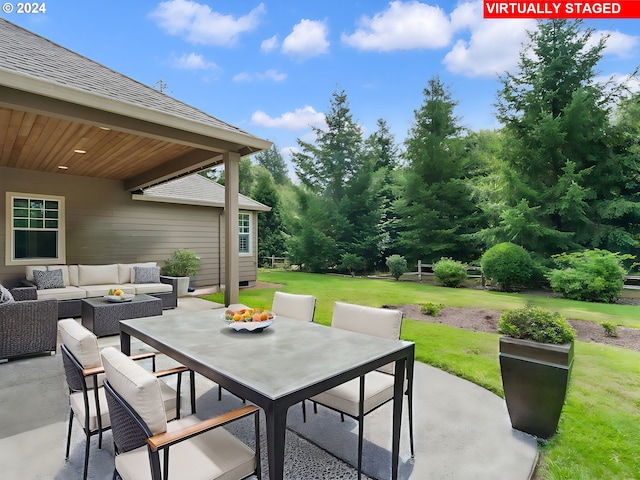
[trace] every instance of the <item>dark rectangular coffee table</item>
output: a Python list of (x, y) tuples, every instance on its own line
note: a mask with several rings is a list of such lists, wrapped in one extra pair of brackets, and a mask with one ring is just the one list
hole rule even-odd
[(162, 299), (144, 294), (139, 294), (134, 296), (131, 301), (123, 302), (110, 302), (102, 297), (88, 298), (82, 300), (82, 325), (95, 333), (98, 337), (103, 336), (119, 334), (120, 330), (119, 322), (123, 320), (146, 317), (162, 315)]

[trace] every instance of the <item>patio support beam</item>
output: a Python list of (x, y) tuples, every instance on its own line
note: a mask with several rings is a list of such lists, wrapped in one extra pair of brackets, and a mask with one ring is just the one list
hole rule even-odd
[(233, 152), (227, 152), (223, 154), (225, 174), (225, 280), (224, 301), (226, 306), (234, 303), (238, 303), (239, 295), (239, 255), (238, 251), (239, 239), (239, 228), (238, 221), (239, 209), (238, 205), (239, 187), (239, 168), (240, 154)]

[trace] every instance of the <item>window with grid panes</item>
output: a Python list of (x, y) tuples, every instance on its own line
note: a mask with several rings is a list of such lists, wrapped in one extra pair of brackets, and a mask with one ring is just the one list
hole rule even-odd
[(250, 254), (251, 252), (250, 245), (251, 223), (250, 219), (251, 217), (249, 213), (239, 213), (239, 253)]
[(10, 258), (12, 262), (27, 262), (33, 260), (42, 260), (54, 262), (63, 260), (64, 243), (62, 234), (64, 226), (64, 197), (59, 197), (7, 192), (7, 203), (9, 207), (8, 220), (10, 247)]

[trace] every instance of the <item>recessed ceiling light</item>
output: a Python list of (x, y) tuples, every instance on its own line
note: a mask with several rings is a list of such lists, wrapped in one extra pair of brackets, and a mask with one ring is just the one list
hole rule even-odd
[(87, 153), (86, 150), (76, 149), (75, 148), (74, 152), (79, 154), (83, 154)]
[(100, 130), (110, 131), (111, 129), (107, 127), (102, 126), (98, 128), (102, 129)]
[(70, 167), (62, 165), (61, 165), (60, 164), (57, 168), (61, 170), (66, 170)]

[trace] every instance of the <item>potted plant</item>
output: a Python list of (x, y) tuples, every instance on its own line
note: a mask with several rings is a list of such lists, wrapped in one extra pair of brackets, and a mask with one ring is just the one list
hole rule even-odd
[(502, 314), (498, 323), (498, 329), (504, 336), (500, 338), (500, 362), (505, 399), (513, 428), (536, 436), (543, 439), (547, 439), (555, 434), (567, 391), (574, 355), (575, 332), (562, 315), (531, 305), (525, 307), (507, 311)]
[(172, 256), (165, 261), (162, 270), (164, 275), (174, 277), (178, 277), (178, 290), (177, 295), (182, 296), (186, 295), (188, 290), (191, 276), (195, 275), (201, 266), (201, 260), (195, 253), (187, 249), (180, 249), (173, 252)]

